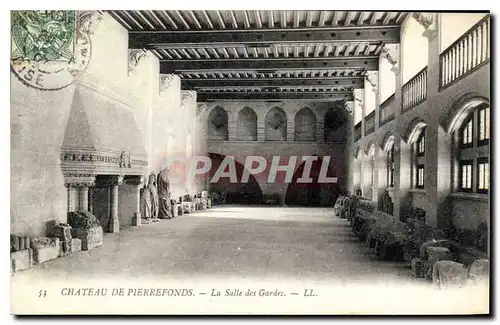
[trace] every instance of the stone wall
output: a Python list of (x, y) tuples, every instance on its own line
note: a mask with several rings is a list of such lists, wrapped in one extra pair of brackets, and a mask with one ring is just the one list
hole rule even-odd
[[(302, 156), (331, 156), (330, 169), (338, 179), (335, 185), (338, 189), (346, 189), (349, 185), (349, 167), (353, 158), (348, 154), (350, 150), (350, 144), (352, 117), (340, 102), (317, 102), (287, 101), (275, 102), (253, 101), (222, 101), (207, 103), (208, 109), (206, 125), (209, 133), (208, 149), (209, 153), (225, 156), (234, 156), (237, 163), (244, 165), (246, 156), (261, 156), (265, 158), (269, 167), (273, 156), (280, 156), (282, 160), (281, 164), (286, 164), (289, 156), (298, 156), (296, 170), (302, 165)], [(257, 174), (255, 178), (263, 195), (279, 195), (282, 204), (285, 199), (290, 184), (279, 178), (284, 176), (278, 172), (277, 180), (273, 182), (268, 182), (269, 169)], [(326, 197), (333, 191), (331, 183), (319, 189), (317, 195)], [(214, 125), (213, 120), (219, 125), (220, 116), (227, 116), (227, 124), (217, 129)], [(256, 128), (256, 137), (247, 138)]]
[[(65, 222), (68, 205), (68, 197), (61, 168), (61, 147), (65, 144), (74, 145), (73, 139), (87, 139), (91, 136), (85, 128), (71, 128), (67, 131), (68, 121), (76, 93), (85, 91), (88, 95), (82, 96), (82, 103), (94, 111), (85, 111), (85, 122), (91, 127), (99, 125), (100, 130), (108, 130), (102, 135), (96, 136), (94, 149), (121, 151), (125, 133), (139, 144), (140, 150), (146, 153), (149, 163), (148, 172), (157, 172), (163, 167), (167, 153), (186, 155), (186, 148), (195, 148), (201, 152), (206, 152), (206, 139), (203, 126), (196, 129), (196, 96), (181, 106), (180, 80), (175, 76), (170, 85), (164, 85), (160, 90), (159, 60), (149, 52), (140, 59), (138, 66), (130, 66), (127, 31), (106, 13), (91, 36), (92, 54), (89, 68), (71, 85), (59, 91), (41, 91), (25, 86), (11, 73), (11, 233), (35, 236), (46, 234), (45, 226), (49, 221)], [(99, 111), (102, 100), (112, 105), (111, 110)], [(124, 208), (123, 212), (129, 221), (130, 211)], [(97, 206), (97, 213), (108, 213), (101, 210)], [(131, 125), (124, 125), (120, 122), (125, 120)], [(104, 198), (108, 194), (96, 192)], [(64, 140), (70, 134), (72, 141)], [(203, 185), (199, 185), (192, 190), (198, 190)]]
[(477, 226), (483, 221), (485, 221), (490, 229), (490, 219), (489, 202), (483, 198), (465, 197), (453, 197), (451, 204), (452, 206), (453, 220), (453, 224), (458, 225), (462, 228), (472, 230), (476, 230)]
[[(486, 195), (479, 195), (480, 199), (471, 199), (469, 195), (455, 197), (453, 188), (454, 176), (453, 168), (457, 160), (452, 153), (452, 137), (448, 129), (450, 121), (456, 114), (465, 98), (487, 100), (490, 98), (490, 64), (486, 63), (444, 89), (439, 89), (439, 53), (440, 55), (439, 33), (428, 39), (427, 99), (420, 104), (403, 113), (401, 106), (402, 98), (401, 87), (403, 83), (401, 70), (397, 70), (395, 77), (396, 87), (394, 100), (396, 104), (395, 119), (380, 126), (379, 119), (380, 110), (376, 110), (376, 130), (372, 133), (364, 136), (353, 144), (352, 155), (359, 149), (360, 154), (356, 160), (354, 167), (367, 161), (366, 150), (372, 143), (376, 143), (376, 152), (378, 171), (376, 185), (379, 196), (386, 188), (386, 154), (384, 147), (388, 138), (392, 135), (395, 141), (396, 155), (395, 186), (393, 190), (394, 214), (402, 218), (411, 206), (420, 206), (426, 211), (428, 223), (432, 226), (446, 228), (453, 223), (460, 228), (474, 229), (484, 218), (489, 219), (489, 215)], [(424, 190), (412, 190), (410, 142), (408, 136), (415, 124), (415, 121), (421, 121), (426, 124), (425, 133), (426, 150), (425, 159)], [(356, 174), (351, 189), (358, 187), (363, 180)], [(397, 57), (403, 65), (404, 61), (399, 52)], [(458, 212), (463, 217), (455, 217)]]

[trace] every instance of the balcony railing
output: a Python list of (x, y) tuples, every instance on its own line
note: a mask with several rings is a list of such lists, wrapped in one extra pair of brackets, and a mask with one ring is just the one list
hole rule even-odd
[(425, 67), (411, 79), (403, 85), (402, 90), (402, 108), (404, 112), (418, 105), (427, 99), (427, 67)]
[(362, 125), (361, 121), (355, 125), (354, 128), (354, 141), (358, 141), (361, 137), (361, 125)]
[(395, 113), (395, 96), (394, 94), (389, 97), (381, 104), (380, 103), (380, 108), (379, 125), (381, 126), (394, 119)]
[(440, 90), (445, 88), (458, 79), (468, 74), (490, 59), (490, 19), (488, 15), (472, 27), (457, 40), (441, 53), (440, 58)]
[(375, 111), (373, 111), (365, 117), (364, 130), (364, 134), (365, 136), (371, 133), (375, 130)]

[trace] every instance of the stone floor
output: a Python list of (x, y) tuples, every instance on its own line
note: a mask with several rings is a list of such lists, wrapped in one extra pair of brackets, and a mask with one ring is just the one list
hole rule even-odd
[[(214, 287), (222, 289), (235, 286), (242, 288), (259, 286), (299, 292), (302, 296), (305, 288), (313, 288), (322, 298), (307, 301), (314, 304), (310, 306), (303, 301), (297, 305), (287, 305), (285, 312), (305, 312), (317, 309), (325, 313), (335, 312), (374, 313), (413, 313), (424, 305), (439, 313), (455, 312), (455, 306), (445, 305), (449, 298), (445, 298), (425, 280), (412, 278), (405, 263), (378, 261), (369, 249), (353, 235), (347, 221), (334, 217), (331, 208), (261, 207), (243, 207), (226, 205), (160, 222), (124, 229), (119, 234), (105, 234), (104, 245), (89, 252), (79, 252), (67, 257), (57, 259), (18, 273), (12, 276), (12, 288), (17, 286), (18, 290), (34, 290), (37, 294), (43, 283), (56, 282), (55, 291), (65, 286), (95, 286), (96, 279), (108, 286), (143, 286), (146, 280), (150, 285), (163, 286), (185, 283), (209, 294)], [(197, 308), (210, 307), (213, 312), (228, 313), (228, 305), (206, 305), (211, 301), (198, 301)], [(265, 301), (259, 300), (260, 305), (251, 305), (261, 311), (279, 312), (277, 308), (285, 308), (283, 304), (271, 307)], [(248, 306), (239, 304), (230, 307), (230, 311), (248, 312)], [(178, 312), (193, 311), (192, 306), (175, 307)], [(115, 300), (107, 299), (105, 304), (107, 312)], [(74, 306), (71, 299), (64, 298), (70, 311)], [(151, 313), (166, 312), (159, 304)], [(131, 311), (117, 304), (118, 313)], [(457, 304), (468, 304), (467, 294)], [(94, 311), (104, 308), (101, 303), (95, 303)], [(425, 290), (418, 294), (414, 286), (419, 286)], [(157, 300), (147, 308), (155, 308)], [(20, 305), (24, 298), (18, 297)], [(416, 299), (423, 301), (421, 306)]]
[(327, 208), (255, 207), (219, 206), (209, 210), (132, 228), (126, 228), (117, 234), (105, 234), (103, 246), (88, 252), (80, 252), (68, 257), (48, 262), (18, 274), (58, 277), (67, 277), (73, 279), (94, 278), (100, 276), (147, 276), (154, 274), (162, 278), (190, 277), (212, 275), (222, 277), (282, 277), (359, 281), (370, 277), (371, 281), (392, 281), (397, 278), (409, 279), (408, 269), (402, 263), (378, 261), (352, 233), (346, 221), (333, 217), (332, 210)]

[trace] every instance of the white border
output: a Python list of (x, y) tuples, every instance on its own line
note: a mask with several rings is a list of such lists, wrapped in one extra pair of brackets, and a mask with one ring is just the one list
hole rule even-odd
[[(25, 1), (21, 2), (2, 1), (2, 14), (0, 33), (5, 48), (0, 53), (7, 73), (3, 74), (1, 79), (4, 104), (0, 112), (1, 129), (3, 134), (0, 138), (0, 143), (3, 153), (1, 162), (4, 178), (0, 192), (3, 222), (4, 240), (3, 261), (8, 261), (7, 239), (10, 227), (10, 208), (10, 177), (8, 183), (5, 175), (10, 175), (10, 69), (7, 65), (10, 42), (10, 28), (9, 11), (16, 9), (51, 9), (55, 8), (74, 9), (185, 9), (252, 9), (321, 10), (363, 10), (370, 11), (374, 10), (389, 11), (403, 10), (408, 11), (459, 10), (491, 10), (493, 15), (499, 12), (498, 7), (500, 2), (488, 0), (460, 1), (456, 0), (424, 1), (417, 2), (405, 1), (375, 1), (371, 0), (343, 1), (331, 1), (308, 0), (298, 2), (284, 1), (254, 0), (250, 1), (218, 0), (204, 1), (194, 0), (172, 1), (155, 1), (145, 0), (134, 2), (113, 1), (91, 0), (70, 3), (66, 0), (34, 1)], [(3, 300), (1, 313), (3, 320), (2, 324), (11, 324), (18, 320), (10, 316), (9, 294), (10, 286), (10, 271), (5, 262), (2, 268), (2, 279), (5, 284), (2, 296)], [(78, 321), (96, 324), (106, 324), (110, 322), (123, 322), (123, 319), (105, 319), (101, 320), (91, 319)], [(418, 322), (429, 324), (447, 322), (456, 322), (456, 319), (419, 319)], [(497, 136), (499, 131), (495, 131), (495, 152), (499, 151), (500, 142)], [(494, 125), (500, 125), (500, 112), (495, 112), (494, 117)], [(252, 321), (261, 324), (269, 324), (272, 320), (253, 319)], [(41, 323), (53, 324), (54, 319), (37, 319)], [(495, 290), (495, 305), (493, 310), (498, 311), (498, 297)], [(500, 184), (500, 173), (496, 172), (495, 184)], [(495, 197), (491, 201), (499, 202), (499, 192), (495, 190)], [(493, 248), (496, 264), (499, 260), (497, 250)], [(498, 280), (498, 264), (494, 276), (497, 284)], [(494, 32), (495, 41), (493, 44), (498, 44), (498, 33)], [(317, 319), (301, 319), (300, 322), (309, 322)], [(141, 323), (143, 319), (133, 319), (133, 323)], [(351, 322), (347, 319), (337, 319), (334, 321)], [(168, 322), (176, 323), (178, 320), (168, 318)], [(34, 319), (24, 320), (24, 323), (32, 323)], [(411, 297), (404, 297), (409, 303), (411, 303)], [(182, 322), (193, 322), (193, 319), (186, 319)], [(495, 220), (495, 226), (498, 227), (500, 220)], [(496, 93), (498, 85), (491, 89)], [(467, 319), (472, 323), (479, 320)], [(218, 318), (211, 322), (221, 322)], [(379, 319), (384, 323), (388, 319)], [(355, 323), (362, 322), (356, 318)], [(493, 231), (497, 236), (499, 232)]]

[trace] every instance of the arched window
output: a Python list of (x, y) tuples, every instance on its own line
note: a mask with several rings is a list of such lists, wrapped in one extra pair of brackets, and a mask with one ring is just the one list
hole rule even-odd
[(294, 135), (295, 141), (316, 141), (316, 117), (312, 110), (307, 107), (303, 107), (295, 116), (295, 126)]
[(387, 187), (394, 187), (394, 182), (395, 160), (395, 152), (394, 137), (395, 136), (391, 135), (384, 141), (384, 146), (383, 148), (386, 153), (386, 181)]
[(413, 165), (412, 165), (414, 172), (413, 171), (414, 176), (413, 181), (414, 187), (419, 188), (424, 188), (425, 184), (424, 177), (425, 179), (425, 129), (422, 129), (419, 134), (417, 139), (414, 143), (412, 147), (413, 157)]
[(482, 104), (468, 114), (454, 135), (454, 139), (458, 144), (456, 148), (458, 164), (458, 183), (457, 190), (461, 192), (480, 193), (488, 193), (489, 189), (489, 136), (490, 138), (489, 125), (490, 122), (489, 113), (490, 108), (488, 104)]
[(372, 144), (368, 146), (367, 156), (369, 157), (368, 162), (369, 162), (368, 166), (369, 170), (369, 174), (368, 185), (373, 188), (374, 184), (375, 164), (375, 146), (376, 145)]
[(388, 187), (394, 187), (394, 181), (395, 161), (395, 151), (394, 144), (393, 142), (390, 146), (389, 150), (387, 152), (387, 181)]
[(208, 140), (217, 140), (228, 141), (228, 115), (226, 111), (221, 107), (217, 106), (217, 107), (213, 108), (209, 115), (208, 120)]
[(285, 113), (282, 109), (278, 107), (274, 107), (266, 114), (265, 121), (265, 141), (285, 141), (287, 133), (287, 118)]
[(353, 184), (352, 182), (353, 188), (353, 192), (354, 194), (356, 189), (361, 187), (362, 186), (361, 181), (362, 177), (361, 172), (361, 149), (362, 148), (356, 147), (354, 151), (354, 158), (352, 166), (353, 178)]
[(257, 141), (257, 116), (255, 112), (252, 108), (246, 107), (239, 111), (237, 119), (237, 125), (236, 132), (237, 140), (246, 141)]
[(367, 155), (368, 157), (369, 178), (368, 180), (369, 192), (372, 199), (373, 199), (375, 188), (374, 190), (375, 182), (375, 174), (376, 170), (375, 169), (375, 145), (371, 144), (368, 149)]

